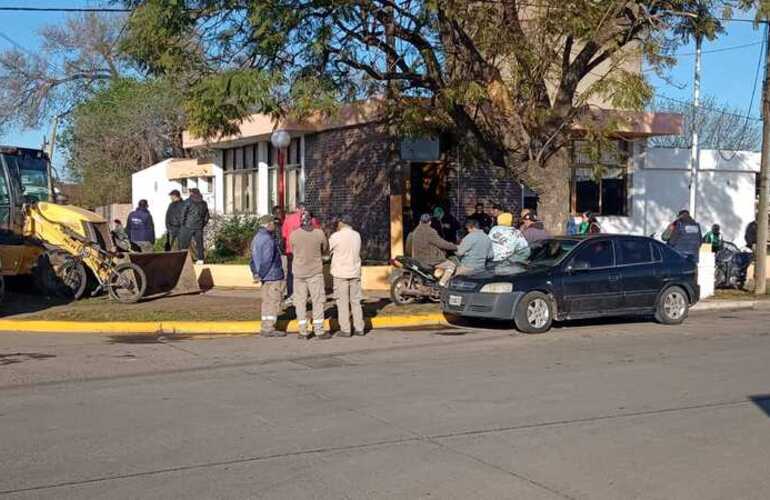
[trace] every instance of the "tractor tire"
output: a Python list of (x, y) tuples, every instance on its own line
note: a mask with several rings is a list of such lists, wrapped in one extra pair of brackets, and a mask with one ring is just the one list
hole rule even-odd
[(84, 295), (88, 282), (88, 274), (82, 262), (63, 252), (49, 252), (40, 256), (34, 271), (35, 283), (40, 290), (47, 295), (70, 300), (78, 300)]

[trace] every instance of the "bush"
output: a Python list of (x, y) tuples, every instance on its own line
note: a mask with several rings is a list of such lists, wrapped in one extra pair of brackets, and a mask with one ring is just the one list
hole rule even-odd
[(207, 231), (211, 236), (213, 249), (209, 257), (213, 261), (235, 260), (240, 257), (248, 257), (250, 243), (259, 226), (257, 216), (233, 215), (231, 216), (218, 216), (212, 219)]

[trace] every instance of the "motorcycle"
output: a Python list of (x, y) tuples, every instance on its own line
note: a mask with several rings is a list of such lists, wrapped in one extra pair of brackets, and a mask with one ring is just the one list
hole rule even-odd
[(715, 259), (716, 263), (715, 276), (715, 287), (719, 289), (742, 289), (747, 279), (747, 270), (753, 260), (753, 255), (751, 252), (741, 251), (734, 243), (723, 241), (720, 249), (716, 254)]
[(439, 283), (439, 278), (434, 276), (434, 269), (423, 266), (415, 259), (404, 256), (400, 256), (391, 260), (391, 265), (398, 271), (391, 283), (390, 292), (393, 303), (399, 306), (410, 304), (421, 299), (439, 303), (442, 289)]

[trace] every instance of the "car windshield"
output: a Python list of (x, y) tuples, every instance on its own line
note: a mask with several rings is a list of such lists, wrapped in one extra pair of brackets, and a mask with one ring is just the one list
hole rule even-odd
[(18, 177), (22, 190), (24, 196), (35, 201), (49, 201), (48, 167), (46, 158), (32, 152), (22, 150), (12, 153), (2, 153), (2, 157), (8, 169), (12, 176), (18, 175)]
[(527, 262), (532, 266), (552, 266), (560, 262), (581, 240), (575, 239), (549, 239), (540, 241), (532, 246), (530, 256)]

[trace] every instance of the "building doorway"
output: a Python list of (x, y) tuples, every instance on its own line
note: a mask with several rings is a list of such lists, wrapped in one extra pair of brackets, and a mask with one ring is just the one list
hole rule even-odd
[(443, 162), (437, 161), (435, 162), (410, 162), (405, 178), (404, 203), (403, 209), (404, 231), (405, 235), (412, 231), (419, 221), (420, 216), (424, 213), (432, 213), (437, 206), (443, 208), (448, 218), (454, 220), (453, 213), (454, 204), (452, 198), (453, 188), (451, 180), (451, 167)]

